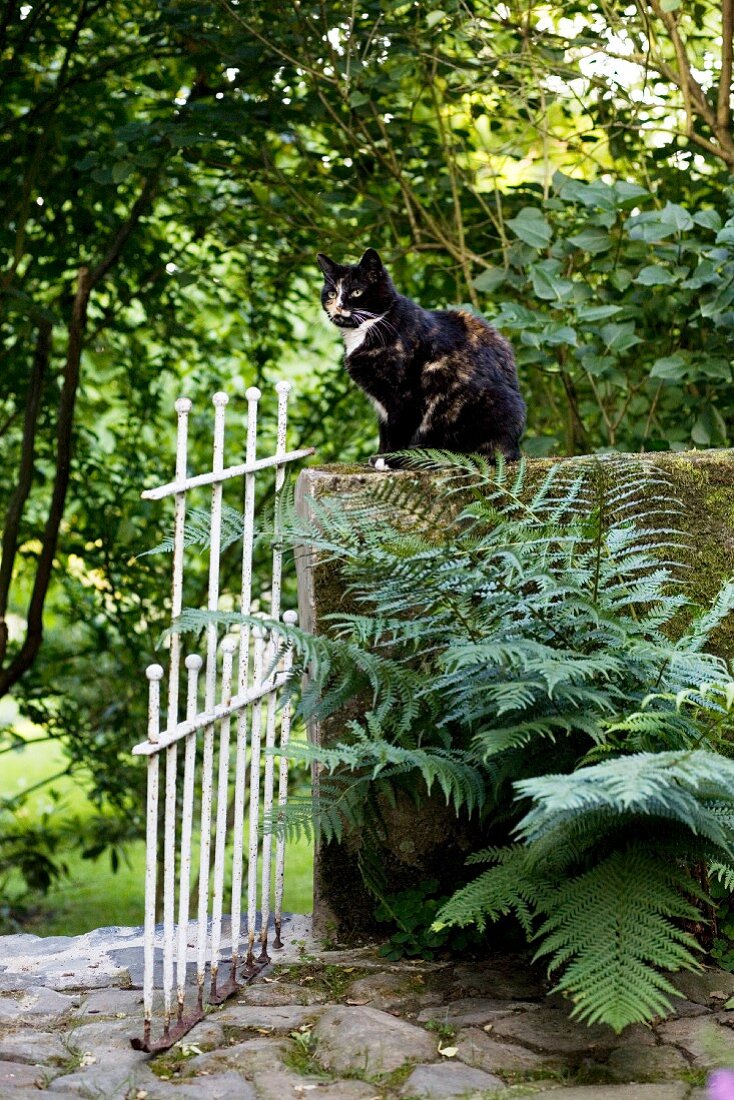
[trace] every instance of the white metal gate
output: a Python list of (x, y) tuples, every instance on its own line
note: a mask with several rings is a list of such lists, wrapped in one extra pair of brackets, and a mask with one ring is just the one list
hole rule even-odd
[[(284, 811), (288, 782), (286, 751), (291, 723), (287, 697), (278, 709), (278, 693), (289, 677), (291, 653), (273, 634), (243, 624), (237, 636), (227, 634), (220, 643), (217, 623), (209, 620), (205, 628), (205, 659), (193, 652), (184, 659), (187, 683), (185, 704), (180, 707), (181, 634), (170, 635), (165, 722), (161, 720), (160, 683), (166, 673), (159, 663), (148, 666), (149, 698), (148, 737), (131, 751), (148, 758), (144, 956), (144, 1036), (131, 1040), (134, 1048), (149, 1051), (167, 1049), (203, 1017), (206, 1003), (221, 1003), (267, 964), (271, 898), (272, 832), (259, 830), (260, 816), (265, 819)], [(284, 483), (286, 465), (313, 453), (313, 448), (286, 451), (287, 409), (290, 382), (276, 384), (278, 400), (276, 454), (256, 458), (258, 403), (262, 393), (256, 386), (247, 390), (248, 413), (244, 463), (224, 466), (225, 411), (229, 396), (215, 393), (212, 471), (187, 477), (189, 398), (177, 399), (178, 430), (174, 481), (141, 494), (147, 500), (175, 497), (171, 620), (182, 612), (187, 491), (211, 484), (208, 611), (217, 612), (220, 598), (220, 558), (223, 484), (233, 479), (244, 479), (240, 610), (250, 615), (253, 601), (253, 544), (255, 528), (256, 473), (274, 467), (276, 501), (271, 574), (269, 619), (280, 620), (282, 565), (277, 503)], [(189, 924), (198, 735), (202, 730), (200, 762), (201, 788), (198, 851), (198, 907), (195, 926)], [(274, 947), (280, 947), (285, 854), (283, 834), (275, 835)], [(228, 830), (231, 837), (231, 947), (223, 980), (220, 976)], [(155, 943), (162, 946), (162, 1035), (152, 1037)], [(165, 778), (162, 817), (163, 867), (159, 877), (159, 760), (165, 755)], [(190, 945), (196, 966), (196, 1003), (186, 1006), (186, 974)], [(231, 725), (235, 722), (234, 788), (231, 830), (228, 826)], [(247, 951), (240, 943), (243, 878), (246, 883)], [(157, 897), (162, 882), (163, 930), (156, 929)], [(280, 727), (277, 787), (275, 792), (276, 726)], [(178, 756), (180, 741), (184, 748), (183, 775), (179, 783)], [(249, 810), (245, 853), (245, 801), (249, 789)], [(296, 613), (285, 611), (285, 623), (295, 623)], [(200, 706), (200, 673), (203, 667), (203, 702)], [(213, 876), (211, 867), (212, 825), (214, 836)], [(266, 754), (262, 769), (263, 720)], [(258, 885), (258, 854), (261, 858), (260, 889)], [(257, 933), (258, 895), (260, 927)]]

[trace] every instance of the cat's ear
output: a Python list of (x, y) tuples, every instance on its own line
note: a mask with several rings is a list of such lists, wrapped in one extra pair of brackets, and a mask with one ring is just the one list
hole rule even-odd
[(380, 274), (385, 270), (379, 255), (375, 249), (370, 247), (364, 253), (359, 262), (359, 267), (368, 273), (374, 275)]
[(332, 281), (336, 279), (339, 265), (330, 259), (324, 254), (319, 252), (316, 257), (318, 265), (326, 278), (332, 280)]

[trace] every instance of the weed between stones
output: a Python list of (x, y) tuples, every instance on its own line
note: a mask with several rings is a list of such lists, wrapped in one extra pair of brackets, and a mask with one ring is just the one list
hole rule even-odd
[(452, 1026), (435, 1019), (431, 1019), (425, 1023), (425, 1029), (438, 1035), (440, 1041), (444, 1044), (451, 1042), (456, 1037), (457, 1029)]
[(349, 985), (357, 979), (365, 977), (373, 972), (370, 968), (358, 967), (345, 967), (334, 964), (321, 964), (317, 962), (305, 961), (304, 962), (274, 968), (272, 972), (273, 978), (282, 977), (293, 983), (310, 987), (324, 993), (332, 1000), (342, 1000)]

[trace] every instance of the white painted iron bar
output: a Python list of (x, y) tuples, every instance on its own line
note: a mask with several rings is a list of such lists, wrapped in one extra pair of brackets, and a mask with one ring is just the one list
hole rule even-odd
[(212, 484), (216, 484), (270, 467), (297, 461), (315, 453), (315, 448), (303, 448), (298, 450), (284, 453), (281, 457), (272, 456), (249, 463), (241, 464), (224, 469), (190, 477), (181, 481), (174, 481), (141, 493), (141, 498), (148, 500), (159, 500), (176, 493), (183, 492), (193, 488)]
[[(283, 946), (281, 937), (284, 884), (286, 835), (285, 828), (285, 815), (288, 792), (288, 757), (287, 753), (290, 735), (291, 715), (290, 697), (286, 697), (281, 712), (278, 799), (275, 875), (274, 920), (275, 937), (273, 945), (277, 950)], [(287, 644), (283, 656), (283, 673), (286, 684), (290, 678), (293, 659), (293, 647)], [(288, 626), (297, 624), (298, 616), (295, 611), (289, 610), (283, 614), (284, 623)]]
[[(198, 1003), (200, 1008), (203, 1000), (206, 954), (209, 887), (214, 739), (214, 724), (209, 724), (204, 731), (198, 912), (197, 965)], [(212, 491), (210, 531), (211, 538), (209, 568), (208, 611), (218, 610), (221, 528), (222, 482), (215, 481)], [(205, 707), (206, 711), (212, 711), (215, 704), (217, 669), (217, 624), (209, 621), (206, 632)], [(223, 466), (225, 411), (228, 398), (224, 392), (216, 392), (212, 399), (215, 411), (212, 470), (216, 473), (221, 473)]]
[[(181, 839), (177, 960), (177, 1019), (182, 1020), (184, 1008), (187, 960), (192, 827), (193, 827), (196, 744), (195, 734), (191, 734), (186, 738), (182, 800)], [(199, 654), (189, 654), (184, 661), (187, 671), (187, 719), (192, 720), (197, 711), (198, 680), (203, 661)]]
[[(164, 890), (163, 937), (164, 1036), (169, 1032), (172, 1006), (174, 939), (176, 799), (177, 781), (177, 745), (174, 741), (166, 750), (165, 806), (164, 815), (164, 855), (163, 884)], [(185, 491), (175, 495), (172, 591), (172, 618), (177, 619), (181, 612), (183, 599), (183, 577), (186, 498)], [(167, 731), (174, 731), (178, 722), (178, 712), (181, 636), (175, 633), (170, 636), (167, 720)], [(174, 403), (178, 418), (175, 475), (177, 482), (186, 477), (188, 418), (192, 402), (186, 398), (180, 398)]]
[[(215, 843), (214, 882), (212, 918), (211, 959), (210, 971), (211, 990), (210, 1001), (216, 1001), (223, 904), (225, 849), (227, 826), (229, 763), (230, 747), (230, 717), (226, 716), (220, 723), (219, 757)], [(222, 700), (226, 701), (231, 694), (234, 653), (238, 643), (236, 638), (229, 636), (222, 640), (223, 661), (221, 687)]]
[[(138, 744), (131, 750), (134, 755), (149, 755), (160, 752), (173, 742), (178, 741), (194, 732), (213, 724), (266, 696), (272, 689), (271, 684), (267, 683), (259, 688), (254, 687), (243, 695), (234, 696), (229, 704), (219, 703), (211, 709), (201, 712), (196, 718), (180, 723), (174, 733), (170, 735), (166, 732), (160, 734), (159, 741), (154, 744), (149, 742), (142, 742)], [(275, 682), (277, 687), (281, 685), (282, 675), (278, 674)]]
[(177, 766), (177, 742), (166, 748), (164, 823), (163, 884), (163, 984), (164, 1006), (164, 1035), (168, 1035), (172, 1010), (172, 996), (174, 977), (174, 953), (175, 851)]
[[(257, 863), (258, 851), (261, 735), (262, 715), (261, 706), (258, 702), (253, 708), (251, 719), (250, 765), (249, 843), (248, 850), (248, 949), (244, 973), (254, 973), (257, 969), (254, 958), (254, 944), (256, 932), (257, 886)], [(262, 682), (264, 658), (264, 631), (256, 626), (253, 630), (254, 646), (253, 669), (253, 682), (256, 686)]]
[[(267, 644), (268, 666), (268, 677), (273, 689), (267, 700), (266, 721), (266, 750), (263, 783), (263, 820), (268, 821), (272, 812), (274, 777), (275, 716), (276, 702), (275, 685), (278, 642), (276, 636), (271, 633)], [(279, 620), (282, 579), (282, 534), (279, 507), (281, 494), (285, 478), (285, 467), (279, 464), (276, 468), (270, 618), (275, 621)], [(260, 937), (261, 949), (258, 962), (267, 962), (269, 957), (267, 951), (270, 911), (272, 833), (265, 828), (262, 841), (261, 928)], [(287, 406), (291, 385), (288, 381), (280, 381), (275, 386), (278, 397), (277, 437), (275, 457), (281, 459), (286, 452), (287, 424)]]
[[(273, 687), (267, 697), (264, 777), (263, 775), (263, 821), (268, 822), (272, 814), (274, 777), (274, 766), (275, 724), (276, 693)], [(261, 948), (258, 962), (264, 963), (270, 960), (267, 951), (268, 931), (270, 912), (271, 865), (272, 853), (272, 835), (269, 828), (264, 828), (262, 841), (261, 870), (261, 918), (260, 941)], [(274, 642), (271, 635), (267, 645), (268, 661), (273, 663), (276, 659)]]
[[(149, 1043), (152, 1015), (155, 938), (158, 808), (159, 758), (156, 753), (148, 759), (147, 790), (145, 902), (144, 935), (144, 1041)], [(156, 742), (159, 736), (160, 718), (160, 683), (165, 671), (159, 664), (151, 664), (146, 670), (149, 686), (148, 715), (148, 736), (151, 742)]]
[[(244, 810), (246, 779), (247, 711), (242, 707), (237, 717), (232, 872), (231, 933), (232, 937), (231, 980), (235, 980), (239, 954), (244, 844)], [(240, 599), (240, 611), (248, 616), (251, 612), (252, 596), (252, 566), (254, 531), (255, 474), (251, 472), (245, 474), (245, 492), (243, 520), (242, 575)], [(258, 403), (262, 392), (256, 387), (250, 387), (246, 392), (248, 407), (246, 450), (246, 465), (252, 465), (256, 457)], [(238, 670), (238, 695), (247, 693), (251, 633), (249, 625), (241, 624), (239, 639)]]

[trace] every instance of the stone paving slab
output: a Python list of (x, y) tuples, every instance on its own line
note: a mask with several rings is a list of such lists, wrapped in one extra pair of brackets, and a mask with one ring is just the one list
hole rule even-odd
[(329, 1070), (338, 1073), (356, 1069), (368, 1076), (389, 1073), (402, 1067), (407, 1062), (430, 1061), (437, 1057), (437, 1042), (435, 1036), (421, 1028), (374, 1008), (334, 1005), (324, 1010), (313, 1031), (317, 1044), (319, 1061)]
[[(468, 962), (386, 962), (372, 949), (324, 951), (304, 934), (293, 939), (269, 970), (223, 1005), (215, 1008), (172, 1049), (153, 1058), (132, 1049), (129, 1038), (142, 1032), (141, 991), (121, 984), (120, 952), (125, 953), (130, 983), (138, 976), (143, 941), (139, 929), (98, 930), (83, 937), (0, 937), (0, 1042), (0, 1100), (36, 1100), (44, 1091), (58, 1100), (315, 1100), (513, 1100), (534, 1095), (566, 1100), (706, 1100), (704, 1081), (711, 1067), (734, 1064), (734, 1012), (722, 1008), (734, 987), (734, 976), (715, 969), (681, 977), (675, 1015), (650, 1027), (634, 1026), (620, 1036), (603, 1027), (590, 1028), (569, 1019), (566, 1002), (548, 994), (543, 975), (519, 957)], [(160, 1012), (157, 1006), (153, 1033), (160, 1034)], [(81, 985), (69, 984), (67, 965)]]
[(456, 1038), (457, 1057), (464, 1062), (489, 1073), (539, 1070), (545, 1068), (554, 1068), (566, 1066), (567, 1060), (561, 1052), (555, 1052), (551, 1055), (538, 1053), (519, 1045), (499, 1041), (480, 1029), (468, 1028), (459, 1032)]
[(459, 1100), (469, 1093), (474, 1094), (506, 1089), (502, 1079), (474, 1068), (460, 1064), (441, 1063), (434, 1065), (419, 1065), (411, 1072), (402, 1089), (402, 1095), (408, 1097), (432, 1098), (430, 1100)]

